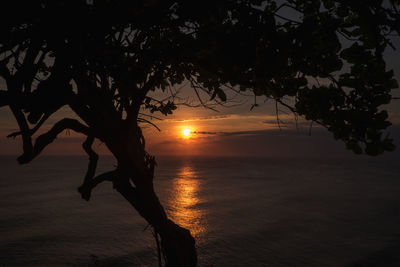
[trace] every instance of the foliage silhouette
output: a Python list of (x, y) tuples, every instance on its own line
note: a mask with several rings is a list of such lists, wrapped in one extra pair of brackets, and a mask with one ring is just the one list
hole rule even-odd
[[(198, 1), (162, 0), (122, 1), (94, 0), (90, 1), (44, 0), (32, 1), (17, 0), (2, 3), (9, 16), (0, 18), (0, 74), (6, 84), (6, 90), (0, 90), (0, 107), (9, 106), (21, 130), (8, 136), (22, 136), (23, 153), (17, 160), (22, 164), (30, 162), (64, 130), (70, 129), (88, 136), (83, 146), (89, 157), (88, 169), (79, 191), (84, 199), (89, 200), (92, 188), (103, 181), (112, 181), (113, 185), (153, 227), (161, 238), (161, 244), (167, 266), (196, 266), (197, 260), (194, 240), (189, 231), (169, 220), (154, 191), (153, 185), (155, 158), (145, 151), (145, 141), (139, 123), (152, 123), (142, 116), (143, 110), (169, 115), (177, 108), (173, 97), (159, 101), (149, 96), (149, 92), (160, 90), (164, 91), (188, 81), (203, 104), (199, 92), (206, 92), (212, 101), (227, 102), (226, 90), (250, 91), (256, 96), (264, 96), (300, 115), (325, 127), (355, 152), (375, 155), (395, 149), (391, 139), (383, 134), (389, 124), (387, 112), (380, 107), (391, 101), (391, 90), (398, 87), (392, 71), (387, 70), (383, 53), (391, 45), (390, 36), (399, 34), (399, 1), (356, 1), (312, 0), (260, 1), (254, 0)], [(116, 158), (119, 165), (114, 170), (95, 176), (98, 156), (91, 147), (95, 139), (101, 140)], [(50, 130), (34, 138), (36, 132), (51, 115), (67, 104), (80, 120), (65, 118), (54, 124)]]

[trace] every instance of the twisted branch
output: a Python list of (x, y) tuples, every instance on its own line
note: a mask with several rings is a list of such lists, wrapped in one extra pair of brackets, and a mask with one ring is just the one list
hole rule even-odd
[(32, 139), (30, 135), (28, 134), (29, 130), (30, 130), (26, 119), (25, 116), (22, 111), (13, 104), (9, 106), (15, 118), (16, 119), (21, 132), (23, 144), (23, 149), (24, 153), (21, 157), (25, 155), (31, 155), (33, 150)]
[(91, 179), (85, 180), (83, 184), (78, 188), (78, 192), (80, 193), (82, 198), (89, 202), (91, 195), (91, 193), (92, 189), (102, 182), (107, 181), (114, 181), (114, 179), (117, 173), (117, 170), (112, 170), (114, 171), (109, 171), (101, 174)]
[(87, 136), (87, 138), (83, 144), (82, 145), (83, 148), (88, 155), (89, 157), (89, 162), (87, 171), (84, 179), (84, 183), (85, 183), (93, 178), (95, 174), (97, 166), (98, 158), (99, 158), (97, 153), (92, 149), (92, 145), (94, 141), (95, 138), (92, 136)]
[[(82, 124), (78, 120), (68, 118), (64, 118), (58, 122), (47, 132), (39, 136), (36, 140), (34, 145), (32, 149), (26, 150), (24, 144), (24, 153), (18, 159), (19, 164), (24, 164), (28, 163), (41, 153), (42, 150), (48, 145), (54, 141), (61, 132), (67, 129), (75, 130), (75, 132), (82, 133), (86, 135), (90, 135), (91, 131), (88, 127)], [(28, 134), (23, 134), (23, 137), (27, 135)], [(29, 144), (32, 146), (32, 143)]]
[(88, 168), (82, 185), (78, 188), (78, 192), (80, 193), (82, 198), (89, 202), (91, 195), (92, 189), (102, 182), (105, 181), (113, 181), (114, 177), (116, 173), (116, 170), (106, 172), (95, 177), (94, 176), (96, 171), (98, 159), (99, 157), (97, 153), (93, 150), (92, 146), (94, 142), (95, 138), (93, 135), (89, 135), (86, 139), (82, 146), (86, 153), (88, 154), (89, 158)]
[[(35, 135), (34, 134), (43, 124), (50, 116), (50, 113), (45, 113), (41, 119), (35, 126), (35, 127), (29, 130), (27, 134), (29, 134), (31, 136)], [(8, 135), (7, 134), (7, 138), (14, 138), (20, 135), (24, 134), (24, 132), (20, 131), (16, 132), (14, 132)]]

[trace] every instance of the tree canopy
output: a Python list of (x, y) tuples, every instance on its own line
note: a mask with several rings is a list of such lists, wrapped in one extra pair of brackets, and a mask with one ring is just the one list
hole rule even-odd
[[(383, 54), (387, 46), (391, 46), (390, 35), (399, 33), (399, 9), (397, 1), (249, 1), (110, 1), (104, 0), (81, 1), (11, 1), (6, 11), (12, 15), (1, 20), (1, 75), (7, 82), (8, 92), (2, 91), (1, 105), (11, 104), (20, 119), (20, 127), (24, 124), (22, 116), (26, 113), (29, 123), (36, 124), (64, 105), (69, 105), (89, 126), (94, 126), (101, 118), (135, 120), (141, 107), (167, 114), (171, 113), (176, 107), (172, 101), (158, 101), (146, 96), (149, 91), (163, 90), (189, 80), (194, 89), (206, 91), (214, 99), (227, 100), (223, 88), (233, 88), (273, 99), (299, 114), (324, 126), (356, 153), (379, 154), (386, 150), (393, 150), (391, 139), (382, 135), (382, 130), (389, 126), (387, 112), (379, 108), (391, 100), (390, 91), (398, 86), (391, 70), (387, 70)], [(20, 130), (26, 133), (27, 125)], [(76, 90), (70, 85), (73, 81)]]
[[(371, 0), (355, 1), (333, 0), (228, 0), (222, 1), (142, 0), (138, 1), (84, 0), (15, 0), (2, 3), (3, 9), (9, 15), (0, 17), (0, 76), (5, 82), (6, 88), (0, 90), (0, 107), (9, 106), (21, 130), (9, 136), (23, 136), (23, 155), (18, 158), (20, 163), (30, 162), (64, 130), (71, 129), (87, 136), (83, 146), (89, 157), (89, 165), (80, 193), (88, 201), (92, 187), (105, 180), (113, 181), (115, 187), (162, 236), (162, 246), (170, 266), (194, 266), (196, 261), (193, 237), (168, 219), (153, 190), (154, 158), (146, 153), (144, 139), (139, 123), (150, 123), (143, 114), (144, 110), (169, 115), (177, 108), (173, 97), (160, 100), (148, 95), (153, 91), (164, 91), (188, 81), (195, 93), (205, 92), (212, 101), (223, 102), (227, 101), (226, 90), (245, 91), (271, 99), (294, 113), (323, 125), (354, 152), (375, 155), (394, 149), (392, 139), (383, 133), (390, 123), (383, 106), (391, 101), (391, 90), (399, 87), (392, 71), (387, 69), (384, 54), (386, 49), (393, 46), (391, 38), (400, 34), (400, 8), (398, 0)], [(97, 154), (90, 148), (96, 138), (104, 142), (118, 161), (117, 169), (95, 177)], [(35, 134), (49, 117), (66, 104), (81, 120), (65, 118), (54, 124), (50, 130), (34, 138)], [(186, 262), (181, 255), (190, 255)]]

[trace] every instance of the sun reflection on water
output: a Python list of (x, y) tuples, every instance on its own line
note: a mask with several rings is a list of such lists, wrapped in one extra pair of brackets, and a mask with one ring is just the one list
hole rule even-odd
[(195, 238), (200, 236), (206, 230), (206, 226), (202, 221), (203, 213), (196, 205), (200, 203), (200, 200), (198, 194), (200, 183), (196, 173), (190, 165), (186, 165), (181, 168), (173, 182), (173, 193), (170, 197), (169, 202), (171, 209), (169, 214), (172, 220), (184, 228), (189, 229), (191, 233)]

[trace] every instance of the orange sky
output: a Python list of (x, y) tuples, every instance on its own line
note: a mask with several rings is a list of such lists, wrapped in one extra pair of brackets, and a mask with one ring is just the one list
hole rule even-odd
[[(246, 108), (247, 112), (238, 112), (238, 108), (226, 108), (220, 107), (221, 112), (217, 112), (203, 108), (197, 108), (181, 107), (171, 116), (166, 117), (155, 114), (163, 120), (151, 120), (162, 130), (160, 131), (149, 125), (143, 124), (142, 125), (149, 151), (158, 154), (177, 154), (181, 155), (218, 154), (229, 154), (227, 151), (223, 152), (221, 147), (210, 147), (210, 143), (215, 142), (230, 133), (235, 133), (243, 131), (254, 131), (276, 129), (277, 127), (275, 115), (260, 114), (261, 108), (259, 112), (249, 112), (250, 103), (240, 106), (240, 110)], [(4, 137), (14, 131), (18, 131), (17, 126), (11, 114), (7, 108), (1, 108), (0, 113), (0, 154), (18, 154), (21, 148), (20, 139), (8, 139)], [(84, 138), (79, 134), (70, 131), (61, 133), (58, 139), (46, 149), (46, 153), (53, 154), (80, 154), (82, 153), (80, 144)], [(73, 113), (68, 110), (68, 108), (64, 108), (49, 119), (47, 124), (43, 126), (42, 132), (49, 129), (55, 122), (64, 117), (74, 117)], [(100, 144), (94, 146), (101, 153), (108, 153), (104, 146)], [(190, 134), (188, 138), (183, 135), (183, 129), (190, 129)], [(282, 114), (281, 119), (287, 118), (287, 115)], [(266, 113), (267, 106), (261, 109)], [(236, 112), (240, 114), (231, 114)]]
[[(281, 124), (281, 131), (277, 126), (274, 106), (267, 103), (250, 112), (251, 101), (238, 107), (230, 108), (220, 108), (220, 112), (199, 108), (180, 107), (173, 116), (163, 117), (162, 121), (152, 120), (161, 130), (160, 132), (150, 125), (143, 125), (144, 133), (146, 138), (147, 150), (152, 154), (157, 156), (174, 155), (232, 156), (293, 156), (297, 155), (314, 156), (330, 154), (333, 156), (342, 153), (352, 154), (348, 151), (345, 151), (343, 142), (334, 141), (332, 136), (324, 129), (313, 126), (312, 131), (312, 137), (308, 136), (309, 130), (309, 123), (300, 121), (296, 130), (294, 118), (290, 115), (280, 114), (280, 119), (285, 122)], [(84, 137), (71, 131), (63, 132), (55, 142), (47, 147), (44, 154), (67, 155), (85, 155), (81, 147)], [(11, 119), (11, 113), (3, 107), (0, 111), (0, 154), (12, 154), (16, 155), (21, 153), (21, 139), (6, 139), (5, 136), (16, 129), (16, 123)], [(72, 117), (68, 109), (64, 109), (52, 117), (48, 124), (44, 126), (44, 130), (48, 129), (50, 125), (63, 117)], [(100, 154), (109, 154), (104, 144), (97, 142), (93, 148)], [(399, 125), (399, 113), (391, 112), (392, 121)], [(400, 139), (397, 125), (392, 135), (396, 140)], [(183, 129), (190, 129), (189, 138), (183, 135)], [(390, 108), (396, 111), (396, 107)]]
[[(178, 112), (174, 118), (168, 118), (157, 123), (158, 127), (162, 130), (160, 132), (151, 127), (146, 127), (144, 132), (147, 137), (149, 146), (149, 150), (155, 154), (170, 154), (173, 150), (173, 154), (188, 155), (231, 155), (235, 153), (228, 147), (223, 147), (222, 142), (234, 135), (248, 136), (250, 132), (274, 130), (278, 128), (275, 115), (249, 114), (219, 114), (212, 111), (184, 108), (184, 110)], [(183, 133), (185, 129), (190, 130), (189, 136), (185, 136)], [(287, 115), (281, 115), (281, 119), (291, 120)]]
[[(154, 114), (163, 120), (150, 120), (162, 130), (160, 132), (150, 125), (142, 125), (146, 139), (147, 149), (153, 155), (196, 155), (219, 156), (236, 156), (247, 155), (272, 156), (290, 154), (294, 155), (304, 153), (315, 154), (338, 150), (344, 151), (344, 144), (340, 142), (335, 142), (330, 134), (326, 131), (314, 126), (312, 130), (313, 136), (309, 137), (309, 122), (299, 121), (297, 131), (293, 115), (280, 112), (279, 118), (284, 122), (280, 125), (283, 130), (278, 130), (274, 102), (264, 102), (261, 97), (256, 101), (261, 105), (250, 112), (254, 99), (250, 97), (239, 96), (240, 105), (229, 107), (217, 106), (218, 112), (201, 107), (197, 108), (179, 106), (172, 116), (166, 116)], [(9, 107), (0, 108), (0, 154), (21, 154), (21, 142), (19, 138), (7, 140), (6, 136), (10, 133), (18, 130), (17, 125), (8, 108)], [(63, 132), (55, 142), (46, 148), (43, 154), (70, 155), (85, 155), (81, 147), (84, 137), (71, 131)], [(57, 121), (65, 117), (74, 117), (73, 113), (67, 108), (63, 108), (51, 117), (43, 127), (43, 131), (47, 130)], [(394, 101), (388, 108), (391, 121), (396, 125), (400, 125), (400, 101)], [(100, 154), (108, 154), (106, 147), (98, 142), (93, 148)], [(190, 137), (184, 137), (182, 133), (184, 129), (190, 129)], [(394, 139), (400, 139), (398, 132), (394, 130)], [(191, 88), (186, 88), (186, 96), (190, 96)], [(234, 99), (231, 103), (235, 103), (239, 99)]]

